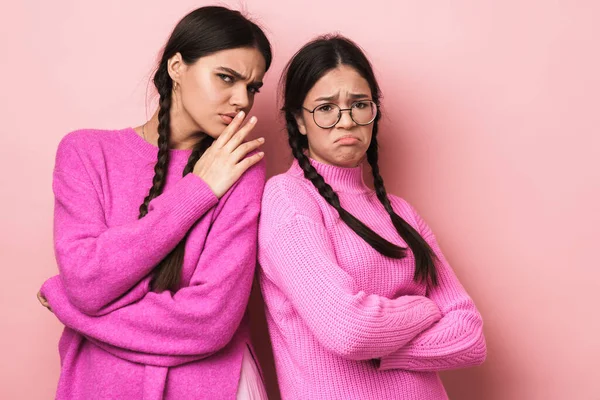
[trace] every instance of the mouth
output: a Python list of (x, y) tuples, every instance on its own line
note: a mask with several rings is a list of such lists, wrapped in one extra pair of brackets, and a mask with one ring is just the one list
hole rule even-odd
[(219, 114), (220, 117), (223, 122), (227, 125), (229, 125), (233, 120), (237, 114), (238, 113), (233, 112), (231, 113)]
[(359, 142), (359, 139), (355, 137), (350, 135), (347, 135), (337, 139), (335, 142), (336, 143), (344, 145), (350, 145), (355, 144)]

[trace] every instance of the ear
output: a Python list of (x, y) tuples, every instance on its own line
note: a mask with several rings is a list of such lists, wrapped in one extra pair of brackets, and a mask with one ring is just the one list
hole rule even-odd
[(167, 63), (167, 70), (170, 77), (174, 83), (180, 83), (182, 75), (185, 69), (186, 65), (183, 61), (181, 54), (178, 52), (170, 58)]
[(294, 115), (296, 121), (300, 132), (303, 135), (307, 135), (306, 125), (305, 122), (304, 117), (299, 113), (298, 113)]

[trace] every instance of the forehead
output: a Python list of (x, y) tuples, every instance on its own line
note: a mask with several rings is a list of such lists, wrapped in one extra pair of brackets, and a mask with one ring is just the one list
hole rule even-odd
[(368, 82), (353, 68), (345, 65), (341, 65), (334, 69), (329, 71), (315, 83), (307, 95), (307, 100), (313, 100), (319, 97), (328, 96), (334, 96), (338, 94), (343, 97), (350, 93), (371, 95), (371, 91)]
[(250, 76), (261, 79), (265, 73), (266, 65), (265, 59), (258, 49), (250, 47), (248, 48), (237, 48), (217, 51), (201, 58), (195, 63), (201, 66), (211, 68), (224, 67), (232, 69), (240, 73), (245, 76)]

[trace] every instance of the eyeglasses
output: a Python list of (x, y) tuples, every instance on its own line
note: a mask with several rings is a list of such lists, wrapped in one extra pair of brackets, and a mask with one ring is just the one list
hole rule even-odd
[(372, 100), (361, 100), (352, 103), (350, 108), (345, 109), (341, 109), (338, 105), (331, 103), (322, 104), (314, 108), (312, 111), (302, 106), (302, 108), (312, 114), (315, 124), (324, 129), (332, 128), (334, 126), (340, 121), (343, 111), (350, 111), (350, 118), (358, 125), (364, 126), (371, 124), (375, 119), (377, 115), (377, 106)]

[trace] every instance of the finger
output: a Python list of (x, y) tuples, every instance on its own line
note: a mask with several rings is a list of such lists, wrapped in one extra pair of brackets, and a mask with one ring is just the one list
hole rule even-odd
[(259, 147), (264, 144), (265, 141), (264, 138), (260, 138), (244, 143), (239, 146), (235, 150), (232, 154), (234, 158), (234, 162), (237, 163), (246, 156), (246, 155)]
[(219, 148), (224, 146), (231, 138), (237, 131), (241, 125), (245, 117), (245, 113), (242, 111), (240, 111), (228, 126), (224, 130), (214, 143)]
[(264, 156), (264, 152), (260, 152), (248, 157), (247, 157), (242, 160), (236, 165), (239, 175), (240, 176), (248, 169), (260, 161)]
[(232, 136), (228, 142), (224, 147), (232, 153), (244, 140), (256, 125), (257, 119), (254, 115), (247, 123)]

